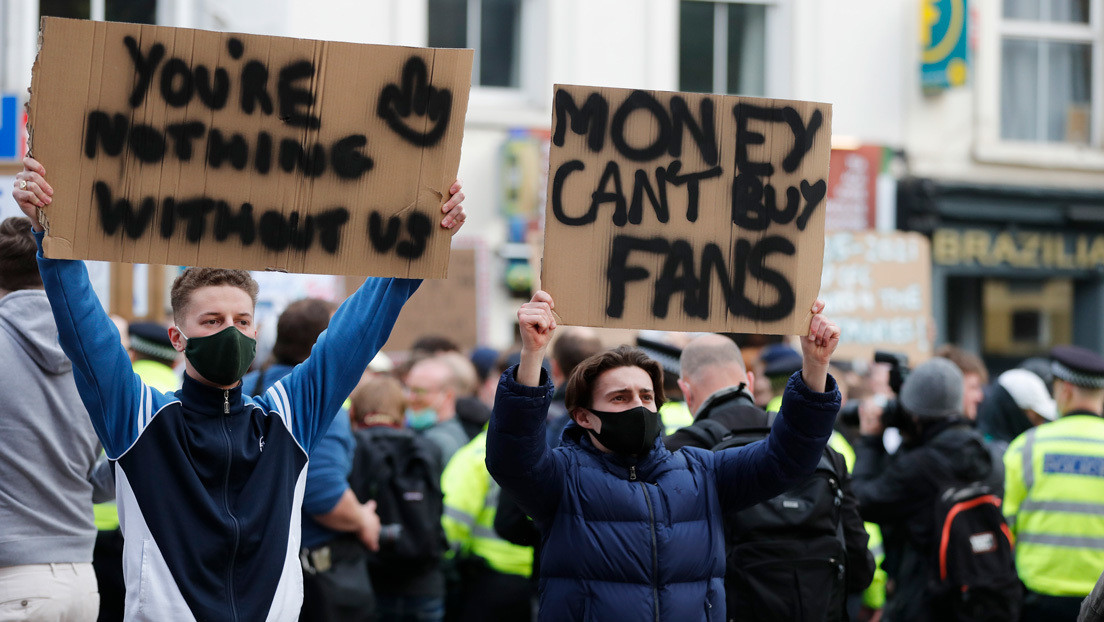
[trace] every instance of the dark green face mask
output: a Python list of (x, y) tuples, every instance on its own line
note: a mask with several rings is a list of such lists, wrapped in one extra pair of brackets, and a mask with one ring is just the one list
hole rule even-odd
[(180, 331), (186, 340), (185, 355), (197, 372), (205, 379), (220, 386), (234, 385), (245, 374), (256, 355), (256, 340), (247, 336), (235, 327), (231, 326), (215, 334), (203, 337), (189, 338)]

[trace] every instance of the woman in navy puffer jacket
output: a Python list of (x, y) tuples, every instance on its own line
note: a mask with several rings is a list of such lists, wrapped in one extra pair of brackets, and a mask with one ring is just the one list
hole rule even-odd
[(486, 462), (491, 475), (535, 521), (542, 535), (540, 620), (625, 620), (716, 621), (725, 620), (723, 512), (737, 511), (774, 496), (812, 474), (830, 434), (840, 401), (835, 382), (826, 370), (840, 330), (821, 314), (823, 302), (814, 304), (809, 336), (802, 338), (804, 369), (792, 377), (768, 440), (715, 453), (695, 448), (669, 452), (659, 439), (658, 407), (663, 401), (660, 365), (635, 348), (623, 347), (594, 356), (578, 366), (568, 383), (566, 403), (573, 420), (565, 430), (560, 448), (549, 449), (544, 439), (544, 423), (553, 389), (540, 365), (555, 327), (550, 296), (540, 291), (518, 311), (523, 345), (520, 365), (505, 372), (500, 381), (488, 435)]

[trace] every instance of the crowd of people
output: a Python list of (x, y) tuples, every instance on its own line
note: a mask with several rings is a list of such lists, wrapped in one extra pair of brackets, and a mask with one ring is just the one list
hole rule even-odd
[[(832, 360), (841, 335), (817, 300), (807, 335), (789, 339), (753, 335), (641, 333), (633, 344), (607, 344), (593, 328), (557, 327), (552, 297), (539, 291), (518, 310), (519, 345), (505, 350), (460, 347), (438, 326), (403, 353), (379, 353), (416, 280), (370, 279), (340, 306), (318, 299), (296, 300), (281, 313), (272, 353), (256, 359), (256, 284), (245, 271), (202, 268), (185, 270), (172, 286), (172, 323), (128, 322), (101, 309), (81, 262), (45, 259), (37, 213), (53, 195), (40, 164), (28, 158), (15, 195), (27, 216), (0, 222), (0, 358), (7, 370), (0, 391), (7, 415), (0, 441), (0, 620), (755, 620), (1103, 620), (1104, 517), (1104, 357), (1083, 348), (1062, 345), (991, 379), (979, 356), (947, 345), (913, 368), (900, 356), (885, 362)], [(442, 227), (456, 228), (465, 220), (458, 183), (442, 209)]]

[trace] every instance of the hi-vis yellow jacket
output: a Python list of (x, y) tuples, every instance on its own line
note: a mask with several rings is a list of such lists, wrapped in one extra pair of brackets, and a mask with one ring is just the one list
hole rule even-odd
[(1086, 412), (1073, 412), (1057, 420), (1029, 430), (1013, 440), (1004, 456), (1006, 473), (1003, 509), (1015, 539), (1017, 571), (1021, 580), (1031, 590), (1046, 595), (1084, 597), (1090, 592), (1104, 567), (1104, 418)]
[(444, 495), (444, 512), (442, 523), (453, 554), (463, 557), (473, 555), (483, 558), (490, 567), (498, 572), (528, 577), (532, 574), (533, 548), (512, 544), (499, 537), (493, 527), (501, 488), (489, 475), (485, 462), (487, 433), (486, 429), (453, 455), (442, 473), (442, 488)]

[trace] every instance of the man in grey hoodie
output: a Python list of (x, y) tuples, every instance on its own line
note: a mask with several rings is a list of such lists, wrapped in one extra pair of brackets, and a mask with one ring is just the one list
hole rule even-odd
[(0, 542), (0, 619), (96, 621), (98, 612), (97, 584), (91, 562), (96, 532), (91, 504), (113, 498), (115, 485), (106, 461), (96, 466), (101, 447), (77, 392), (70, 362), (58, 344), (58, 333), (36, 264), (36, 246), (29, 219), (20, 217), (0, 221), (0, 410)]

